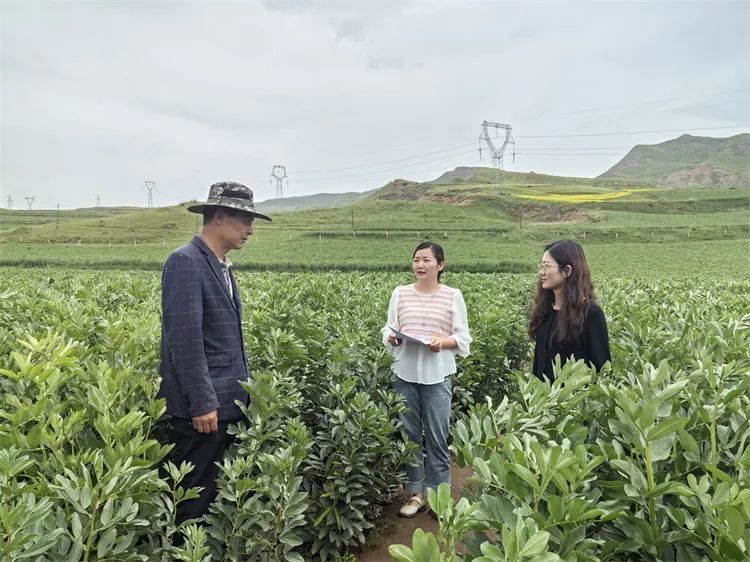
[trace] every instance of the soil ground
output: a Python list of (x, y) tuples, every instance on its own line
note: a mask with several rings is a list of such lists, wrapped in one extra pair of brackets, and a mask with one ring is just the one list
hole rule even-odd
[[(399, 497), (385, 509), (384, 526), (376, 545), (370, 549), (363, 551), (357, 558), (358, 562), (392, 562), (392, 558), (388, 553), (388, 547), (393, 544), (402, 544), (411, 546), (411, 541), (414, 531), (419, 528), (436, 533), (439, 527), (438, 522), (432, 517), (426, 513), (422, 513), (411, 519), (398, 518), (398, 512), (405, 501), (405, 497)], [(457, 468), (454, 463), (451, 476), (452, 495), (456, 501), (461, 497), (463, 488), (472, 473), (471, 468)]]

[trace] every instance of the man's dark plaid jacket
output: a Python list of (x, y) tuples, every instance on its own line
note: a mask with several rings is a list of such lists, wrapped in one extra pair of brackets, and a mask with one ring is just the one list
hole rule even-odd
[(158, 396), (166, 399), (167, 414), (188, 419), (218, 409), (219, 420), (238, 419), (242, 414), (235, 401), (247, 402), (248, 396), (238, 382), (248, 379), (247, 360), (242, 332), (242, 308), (234, 276), (230, 274), (233, 289), (231, 295), (218, 259), (201, 238), (196, 235), (191, 241), (173, 252), (166, 261), (162, 276), (162, 331), (160, 373), (162, 380)]

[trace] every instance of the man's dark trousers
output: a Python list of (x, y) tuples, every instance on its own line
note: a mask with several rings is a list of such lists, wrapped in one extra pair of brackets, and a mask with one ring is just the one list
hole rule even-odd
[(188, 519), (200, 518), (208, 512), (210, 504), (215, 500), (217, 493), (217, 481), (219, 470), (217, 464), (223, 461), (225, 451), (234, 443), (234, 436), (227, 433), (228, 426), (239, 420), (226, 420), (218, 422), (218, 431), (211, 433), (199, 433), (193, 428), (191, 420), (172, 416), (171, 422), (172, 428), (172, 443), (176, 444), (169, 456), (170, 460), (178, 466), (185, 461), (192, 463), (195, 469), (186, 476), (181, 485), (185, 489), (196, 487), (202, 487), (199, 498), (182, 502), (177, 506), (176, 523), (180, 524)]

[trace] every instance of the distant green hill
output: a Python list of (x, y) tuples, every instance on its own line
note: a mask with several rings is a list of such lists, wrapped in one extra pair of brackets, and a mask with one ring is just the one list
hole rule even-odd
[[(460, 166), (428, 183), (397, 179), (376, 190), (360, 193), (326, 194), (286, 198), (282, 213), (273, 200), (260, 203), (259, 208), (274, 218), (273, 223), (259, 225), (254, 240), (261, 240), (276, 252), (295, 252), (289, 244), (295, 240), (315, 241), (338, 240), (342, 245), (350, 237), (360, 240), (385, 238), (389, 240), (437, 234), (444, 238), (463, 233), (512, 238), (520, 235), (535, 240), (584, 231), (597, 238), (624, 241), (679, 239), (690, 236), (733, 238), (748, 236), (747, 211), (750, 207), (750, 191), (731, 188), (660, 188), (638, 179), (563, 177), (537, 173), (503, 172), (499, 184), (496, 169)], [(176, 206), (150, 209), (118, 208), (81, 209), (61, 212), (48, 211), (0, 210), (0, 254), (5, 253), (9, 244), (103, 244), (107, 246), (153, 244), (173, 248), (201, 229), (200, 216), (187, 212), (187, 202)], [(704, 229), (686, 234), (684, 229)]]
[(750, 134), (745, 133), (726, 138), (697, 137), (685, 134), (678, 138), (654, 145), (637, 145), (617, 164), (598, 177), (600, 178), (620, 178), (641, 181), (669, 187), (726, 187), (737, 188), (750, 186)]
[(270, 199), (257, 203), (256, 207), (262, 212), (271, 213), (282, 211), (296, 211), (313, 209), (330, 208), (348, 206), (365, 198), (377, 190), (371, 190), (364, 192), (328, 193), (320, 193), (311, 195), (287, 197), (282, 200), (274, 199)]
[(90, 219), (105, 219), (121, 215), (126, 215), (144, 209), (136, 207), (96, 207), (94, 208), (83, 208), (63, 210), (30, 210), (22, 209), (14, 210), (0, 209), (0, 233), (14, 228), (26, 226), (52, 224), (53, 226), (73, 220)]
[[(637, 180), (616, 179), (587, 178), (551, 175), (532, 172), (519, 172), (501, 171), (501, 184), (505, 186), (531, 186), (535, 185), (546, 186), (554, 185), (559, 186), (565, 185), (588, 186), (607, 188), (614, 188), (638, 186), (643, 186), (645, 182)], [(497, 184), (498, 178), (497, 169), (485, 167), (458, 167), (453, 170), (444, 173), (436, 179), (425, 183), (437, 185), (476, 184)]]

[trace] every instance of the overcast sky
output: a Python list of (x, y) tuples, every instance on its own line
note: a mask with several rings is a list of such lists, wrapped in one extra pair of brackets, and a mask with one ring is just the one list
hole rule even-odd
[[(2, 1), (2, 182), (0, 206), (11, 196), (16, 209), (25, 207), (24, 196), (36, 196), (34, 208), (94, 206), (98, 194), (103, 206), (147, 204), (144, 180), (156, 181), (155, 206), (205, 198), (210, 183), (227, 179), (249, 184), (260, 201), (275, 195), (268, 181), (274, 164), (285, 164), (290, 181), (286, 195), (371, 190), (396, 177), (425, 181), (459, 165), (492, 165), (486, 151), (480, 161), (477, 146), (483, 120), (512, 124), (517, 158), (506, 152), (505, 169), (592, 177), (613, 166), (633, 145), (661, 142), (685, 132), (710, 136), (728, 136), (750, 130), (750, 3), (654, 2), (650, 3), (358, 2), (64, 2)], [(556, 136), (618, 133), (605, 136)]]

